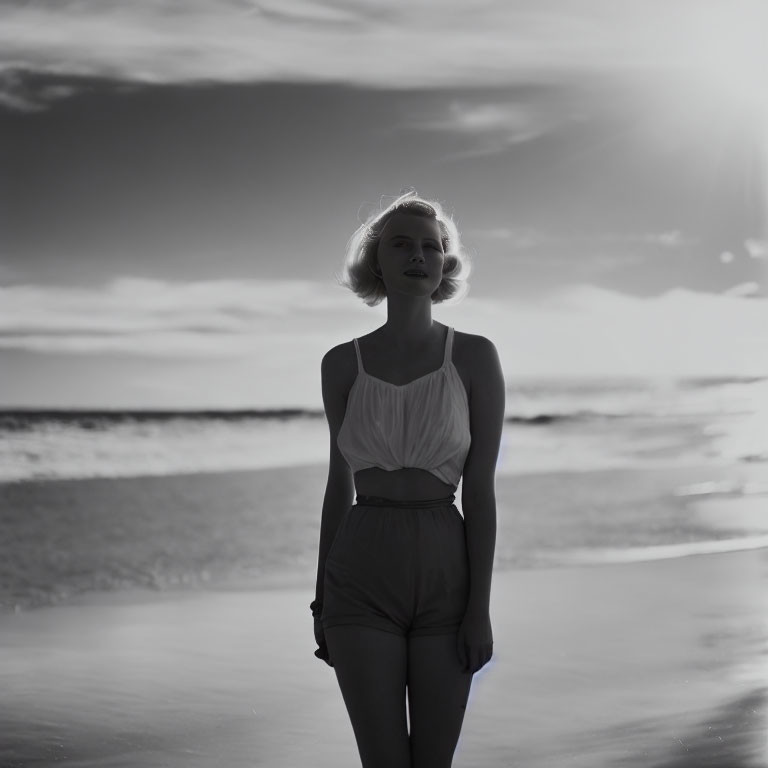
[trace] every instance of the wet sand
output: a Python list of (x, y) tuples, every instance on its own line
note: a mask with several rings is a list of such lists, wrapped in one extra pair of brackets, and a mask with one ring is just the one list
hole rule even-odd
[[(496, 654), (475, 677), (454, 766), (677, 768), (749, 768), (768, 764), (768, 548), (635, 563), (588, 565), (495, 573), (491, 605)], [(359, 765), (354, 738), (332, 669), (314, 657), (309, 591), (295, 588), (207, 592), (130, 592), (91, 594), (68, 604), (0, 616), (0, 764), (5, 768), (61, 764), (76, 768), (328, 767), (345, 768)]]
[[(327, 476), (327, 464), (254, 471), (0, 484), (0, 612), (69, 603), (79, 595), (97, 591), (209, 589), (234, 585), (255, 589), (302, 588), (315, 582), (322, 502)], [(766, 496), (691, 498), (677, 495), (676, 490), (701, 482), (768, 482), (768, 469), (759, 467), (720, 467), (704, 465), (663, 469), (643, 468), (500, 475), (496, 484), (498, 524), (495, 563), (497, 572), (554, 565), (570, 559), (569, 550), (586, 548), (588, 560), (600, 548), (636, 548), (717, 540), (768, 534), (764, 516), (758, 513)], [(739, 513), (751, 502), (757, 510), (752, 516)], [(710, 504), (706, 516), (697, 508)], [(461, 509), (461, 487), (455, 501)]]

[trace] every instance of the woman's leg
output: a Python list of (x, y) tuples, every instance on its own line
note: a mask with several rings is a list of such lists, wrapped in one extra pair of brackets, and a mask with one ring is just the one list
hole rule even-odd
[(462, 671), (456, 647), (456, 634), (412, 636), (408, 640), (407, 682), (410, 723), (411, 768), (450, 768), (461, 730), (472, 681), (472, 673)]
[(329, 653), (352, 725), (363, 768), (411, 768), (406, 713), (406, 662), (407, 642), (405, 638), (393, 633), (359, 625), (340, 625), (324, 629)]

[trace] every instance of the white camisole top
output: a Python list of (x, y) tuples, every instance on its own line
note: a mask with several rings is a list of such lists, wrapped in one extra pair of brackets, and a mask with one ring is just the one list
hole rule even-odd
[(370, 375), (364, 370), (357, 337), (354, 341), (358, 363), (358, 374), (349, 392), (346, 411), (337, 439), (338, 448), (354, 473), (365, 468), (376, 467), (389, 471), (404, 468), (420, 468), (430, 472), (444, 482), (457, 487), (471, 443), (468, 397), (463, 382), (452, 361), (453, 327), (448, 327), (443, 365), (438, 369), (403, 385), (396, 385)]

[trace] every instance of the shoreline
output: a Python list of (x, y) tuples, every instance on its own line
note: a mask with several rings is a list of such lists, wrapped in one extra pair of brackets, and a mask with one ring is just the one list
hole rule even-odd
[[(298, 588), (315, 577), (323, 491), (327, 477), (327, 466), (316, 464), (265, 471), (246, 471), (132, 478), (51, 481), (0, 485), (0, 557), (6, 565), (6, 577), (0, 597), (0, 615), (73, 602), (85, 593), (101, 591), (114, 595), (135, 589), (161, 593), (216, 588)], [(763, 496), (681, 495), (679, 491), (697, 483), (744, 483), (762, 480), (768, 467), (695, 467), (660, 470), (645, 468), (499, 475), (496, 484), (498, 527), (495, 573), (566, 566), (576, 562), (631, 558), (650, 560), (656, 546), (670, 553), (761, 545), (768, 528), (759, 511)], [(456, 506), (462, 509), (461, 486), (457, 489)]]
[[(58, 602), (44, 603), (4, 610), (0, 607), (0, 625), (3, 618), (52, 609), (130, 606), (213, 598), (217, 595), (242, 594), (314, 592), (315, 571), (310, 572), (278, 571), (263, 577), (257, 583), (248, 578), (232, 579), (214, 584), (191, 584), (185, 587), (149, 588), (134, 586), (118, 589), (89, 590), (70, 595)], [(631, 547), (612, 549), (575, 549), (559, 552), (550, 559), (543, 555), (537, 567), (494, 569), (493, 579), (534, 571), (559, 573), (573, 569), (581, 570), (640, 565), (650, 565), (661, 560), (679, 560), (758, 551), (765, 551), (768, 562), (768, 536), (755, 535), (744, 537), (705, 540), (649, 547)]]
[[(454, 765), (598, 766), (655, 767), (753, 766), (760, 750), (768, 709), (768, 551), (750, 550), (650, 562), (511, 571), (494, 574), (491, 608), (495, 645), (494, 658), (475, 677)], [(244, 589), (90, 594), (73, 603), (0, 617), (0, 671), (5, 681), (0, 698), (0, 764), (49, 766), (64, 759), (75, 768), (108, 765), (112, 768), (207, 768), (211, 765), (340, 768), (359, 766), (353, 735), (332, 669), (315, 658), (309, 602), (312, 589)]]
[[(755, 476), (764, 482), (768, 476), (768, 467), (765, 462), (757, 462), (726, 460), (699, 460), (689, 459), (678, 463), (646, 460), (638, 461), (627, 458), (624, 462), (581, 466), (564, 465), (518, 468), (510, 462), (504, 463), (499, 459), (495, 475), (497, 479), (538, 477), (552, 475), (576, 475), (630, 472), (678, 472), (683, 473), (695, 470), (705, 474), (712, 474), (726, 480), (736, 474)], [(314, 474), (318, 470), (327, 473), (328, 463), (327, 458), (324, 454), (322, 459), (307, 459), (243, 466), (225, 466), (216, 468), (162, 469), (155, 472), (143, 471), (127, 474), (70, 475), (65, 476), (51, 475), (0, 478), (0, 487), (45, 484), (83, 483), (113, 481), (117, 482), (166, 479), (179, 481), (192, 477), (208, 477), (212, 479), (224, 476), (252, 475), (273, 472), (305, 472)], [(713, 496), (730, 495), (729, 492), (714, 490), (704, 494)], [(457, 489), (457, 499), (462, 487), (460, 482)]]

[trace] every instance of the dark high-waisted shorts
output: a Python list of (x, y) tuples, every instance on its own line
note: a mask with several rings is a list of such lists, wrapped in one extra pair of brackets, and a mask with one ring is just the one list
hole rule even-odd
[(469, 570), (463, 517), (453, 503), (455, 496), (423, 501), (400, 501), (374, 496), (358, 496), (356, 503), (345, 513), (327, 556), (324, 581), (324, 605), (321, 617), (323, 629), (344, 624), (364, 625), (406, 636), (456, 633), (463, 619), (468, 598)]

